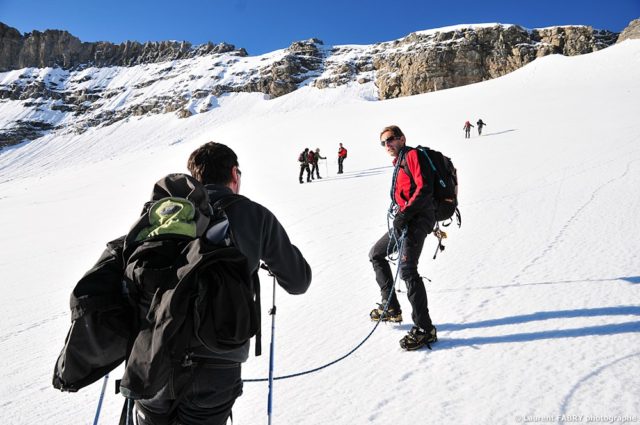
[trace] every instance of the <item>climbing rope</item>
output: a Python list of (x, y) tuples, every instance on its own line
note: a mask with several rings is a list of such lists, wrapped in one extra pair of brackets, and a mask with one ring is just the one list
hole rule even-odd
[[(273, 380), (282, 380), (301, 376), (313, 373), (329, 367), (343, 360), (348, 357), (356, 351), (368, 340), (378, 327), (381, 321), (377, 321), (373, 328), (365, 338), (346, 354), (330, 362), (318, 367), (308, 370), (292, 374), (274, 377), (270, 378)], [(387, 312), (389, 301), (394, 290), (399, 275), (400, 261), (398, 261), (398, 265), (395, 277), (391, 288), (390, 289), (390, 293), (384, 306), (382, 316)], [(402, 247), (406, 233), (406, 229), (397, 240), (398, 242), (398, 252), (402, 252)], [(253, 379), (244, 379), (243, 381), (248, 383), (251, 382), (265, 382), (269, 381), (269, 378), (257, 378)]]

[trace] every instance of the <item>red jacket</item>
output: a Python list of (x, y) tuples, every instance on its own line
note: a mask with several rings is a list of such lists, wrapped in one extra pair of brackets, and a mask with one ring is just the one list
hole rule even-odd
[(342, 148), (339, 148), (338, 155), (339, 158), (343, 158), (347, 156), (347, 148), (346, 150), (343, 146)]
[[(418, 150), (410, 148), (405, 148), (393, 162), (394, 166), (396, 165), (398, 160), (402, 160), (395, 179), (395, 189), (393, 195), (393, 200), (399, 207), (400, 211), (410, 216), (421, 211), (429, 208), (433, 209), (433, 205), (431, 193), (428, 182), (423, 179), (418, 156), (419, 154)], [(405, 169), (409, 171), (411, 176), (408, 175)]]

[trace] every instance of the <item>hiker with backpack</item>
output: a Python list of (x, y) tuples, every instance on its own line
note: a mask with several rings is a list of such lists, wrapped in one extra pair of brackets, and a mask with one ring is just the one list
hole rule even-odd
[[(194, 151), (188, 161), (188, 168), (192, 176), (207, 189), (210, 205), (230, 197), (238, 199), (225, 208), (233, 243), (246, 258), (251, 278), (257, 283), (261, 259), (265, 263), (281, 287), (291, 294), (303, 294), (311, 283), (311, 269), (297, 247), (291, 243), (285, 230), (274, 215), (263, 206), (245, 197), (237, 198), (241, 184), (241, 174), (236, 154), (228, 146), (210, 141)], [(202, 363), (203, 367), (194, 367), (186, 372), (196, 374), (193, 382), (178, 406), (178, 422), (187, 424), (225, 424), (230, 414), (234, 401), (242, 392), (241, 363), (247, 360), (249, 351), (249, 340), (244, 345), (230, 352), (213, 352), (203, 346), (194, 347), (192, 360), (194, 364)], [(140, 410), (162, 416), (170, 407), (175, 399), (168, 389), (150, 400), (142, 400), (137, 403)], [(164, 422), (147, 420), (139, 425), (157, 425)]]
[(303, 184), (303, 175), (306, 170), (306, 174), (307, 172), (306, 182), (311, 182), (311, 173), (309, 165), (309, 148), (305, 148), (304, 151), (299, 154), (298, 160), (300, 164), (299, 184)]
[(466, 121), (463, 127), (463, 129), (465, 132), (465, 138), (470, 138), (470, 131), (471, 127), (475, 127), (468, 121)]
[(487, 125), (484, 123), (482, 119), (479, 119), (477, 122), (478, 135), (481, 136), (482, 134), (482, 128)]
[(198, 425), (226, 425), (236, 398), (242, 394), (241, 364), (249, 357), (250, 338), (255, 337), (255, 354), (260, 355), (260, 298), (258, 270), (262, 261), (281, 287), (291, 294), (303, 294), (311, 283), (311, 269), (299, 250), (291, 242), (284, 228), (267, 208), (240, 195), (241, 174), (236, 154), (224, 144), (210, 142), (193, 151), (186, 165), (192, 175), (169, 174), (154, 185), (151, 201), (146, 203), (142, 214), (127, 235), (110, 242), (97, 264), (78, 282), (71, 296), (72, 325), (54, 370), (53, 386), (64, 391), (76, 391), (96, 381), (126, 360), (125, 371), (118, 388), (127, 399), (120, 423), (130, 423), (135, 402), (137, 425), (183, 424)]
[(346, 148), (344, 148), (342, 143), (339, 143), (338, 158), (338, 170), (337, 174), (342, 174), (343, 172), (343, 163), (344, 161), (347, 157), (347, 153), (348, 153)]
[[(437, 332), (429, 314), (427, 295), (424, 283), (418, 271), (418, 263), (426, 236), (431, 233), (436, 222), (432, 180), (424, 178), (429, 172), (419, 157), (419, 151), (406, 145), (406, 137), (398, 126), (393, 125), (384, 128), (380, 134), (380, 142), (390, 156), (394, 158), (393, 163), (395, 168), (392, 184), (392, 208), (395, 213), (393, 227), (380, 238), (370, 250), (369, 255), (381, 293), (382, 302), (370, 312), (370, 316), (373, 321), (402, 322), (401, 308), (393, 288), (394, 280), (387, 256), (398, 251), (399, 244), (403, 252), (398, 252), (399, 270), (399, 277), (406, 282), (408, 298), (412, 308), (412, 318), (414, 325), (407, 335), (400, 340), (400, 347), (405, 350), (415, 350), (437, 341)], [(399, 241), (402, 234), (404, 239)]]
[(313, 178), (315, 171), (315, 174), (316, 178), (321, 179), (321, 177), (319, 174), (318, 161), (321, 159), (326, 159), (326, 157), (322, 157), (320, 154), (320, 149), (316, 147), (315, 153), (314, 151), (310, 151), (310, 155), (313, 154), (313, 158), (311, 172), (311, 177)]
[(316, 168), (317, 168), (317, 160), (315, 156), (315, 152), (311, 149), (309, 149), (307, 156), (307, 161), (310, 167), (310, 175), (312, 180), (314, 180), (314, 163)]

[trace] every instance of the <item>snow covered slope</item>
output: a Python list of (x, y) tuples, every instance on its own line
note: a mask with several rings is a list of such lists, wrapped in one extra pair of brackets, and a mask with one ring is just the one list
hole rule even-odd
[[(377, 143), (380, 129), (389, 123), (401, 126), (410, 145), (425, 144), (449, 154), (458, 168), (463, 227), (450, 229), (445, 251), (432, 261), (436, 240), (428, 237), (419, 271), (431, 280), (427, 287), (432, 315), (441, 339), (430, 351), (402, 352), (397, 343), (412, 324), (381, 326), (356, 353), (323, 371), (275, 383), (274, 424), (508, 424), (526, 422), (569, 423), (569, 415), (597, 416), (599, 423), (622, 423), (621, 416), (640, 421), (640, 275), (638, 247), (640, 232), (640, 129), (636, 123), (640, 104), (640, 41), (631, 40), (598, 52), (576, 57), (548, 56), (504, 77), (478, 84), (429, 94), (376, 102), (367, 101), (367, 84), (320, 90), (307, 87), (268, 102), (261, 95), (237, 94), (221, 97), (220, 106), (182, 121), (171, 114), (137, 118), (72, 136), (47, 137), (0, 152), (0, 209), (3, 221), (0, 269), (3, 290), (0, 327), (0, 409), (3, 424), (71, 424), (92, 422), (100, 390), (99, 382), (75, 394), (62, 394), (51, 388), (51, 373), (69, 324), (68, 297), (77, 280), (95, 262), (106, 241), (125, 232), (134, 221), (154, 182), (166, 173), (185, 171), (188, 153), (210, 139), (228, 144), (238, 153), (243, 174), (243, 193), (270, 208), (281, 220), (314, 269), (314, 280), (308, 294), (294, 297), (277, 290), (276, 377), (317, 367), (348, 353), (373, 328), (367, 314), (379, 299), (367, 252), (386, 228), (385, 214), (391, 175), (390, 159)], [(234, 424), (266, 424), (266, 384), (247, 383), (234, 409)], [(297, 155), (304, 147), (319, 148), (329, 159), (321, 165), (322, 181), (299, 185)], [(109, 386), (101, 423), (115, 423), (123, 400)], [(250, 359), (242, 371), (245, 378), (266, 378), (269, 355)], [(488, 124), (482, 137), (463, 138), (462, 123), (481, 118)], [(343, 176), (335, 174), (338, 141), (350, 149)], [(271, 298), (269, 277), (262, 276), (264, 312)], [(398, 294), (408, 320), (410, 308), (404, 294)], [(263, 344), (268, 344), (269, 322), (265, 314)]]

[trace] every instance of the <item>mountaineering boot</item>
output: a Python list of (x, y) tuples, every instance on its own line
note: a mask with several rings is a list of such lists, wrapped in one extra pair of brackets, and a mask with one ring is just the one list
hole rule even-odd
[(425, 331), (425, 330), (414, 325), (407, 335), (400, 340), (400, 345), (402, 349), (409, 351), (416, 350), (426, 345), (431, 350), (430, 343), (437, 342), (437, 333), (434, 325), (429, 331)]
[(396, 310), (389, 307), (385, 313), (383, 304), (378, 304), (378, 307), (373, 309), (370, 313), (371, 320), (375, 321), (390, 322), (402, 322), (402, 314), (401, 310)]

